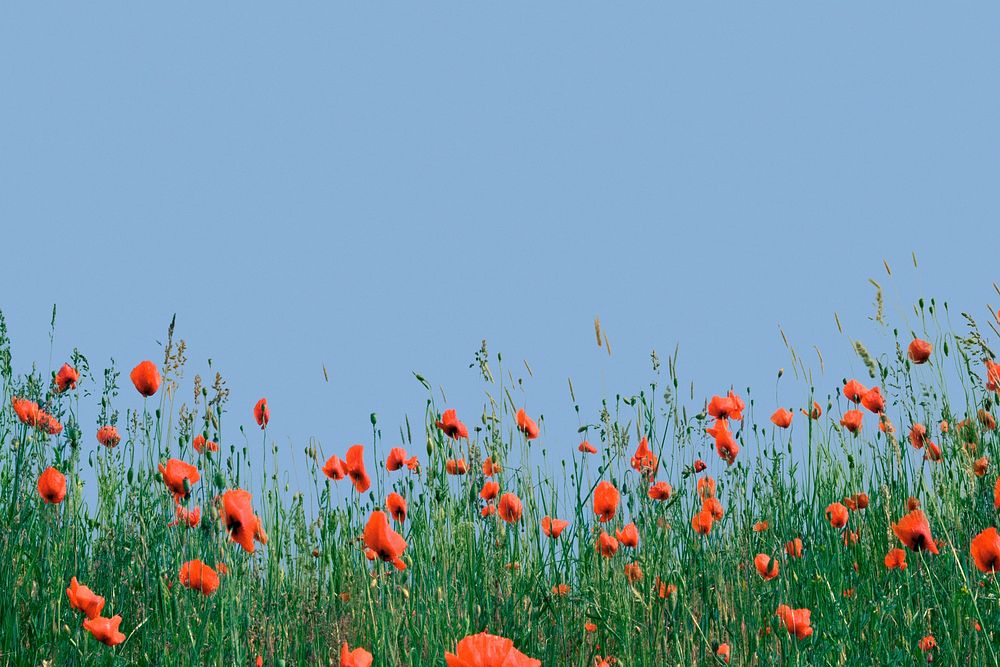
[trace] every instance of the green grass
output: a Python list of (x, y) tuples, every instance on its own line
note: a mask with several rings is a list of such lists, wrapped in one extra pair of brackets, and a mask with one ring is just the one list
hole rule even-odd
[[(580, 432), (548, 433), (529, 443), (514, 426), (514, 413), (525, 403), (519, 385), (495, 355), (477, 355), (487, 399), (482, 412), (458, 414), (469, 427), (470, 440), (450, 441), (434, 424), (446, 406), (425, 380), (425, 410), (385, 435), (373, 414), (371, 439), (363, 445), (372, 489), (359, 495), (347, 480), (329, 481), (320, 470), (326, 458), (354, 444), (279, 446), (280, 433), (258, 430), (248, 406), (230, 406), (224, 383), (186, 379), (183, 343), (170, 338), (160, 368), (165, 380), (157, 395), (144, 400), (116, 369), (93, 373), (81, 353), (67, 360), (84, 374), (77, 389), (55, 394), (50, 374), (13, 375), (8, 337), (0, 319), (0, 513), (0, 663), (23, 665), (249, 665), (261, 654), (266, 665), (338, 664), (341, 641), (370, 650), (377, 665), (439, 665), (463, 636), (485, 630), (505, 637), (544, 665), (591, 667), (598, 653), (625, 665), (713, 665), (715, 644), (730, 644), (733, 664), (782, 665), (920, 664), (927, 659), (917, 642), (932, 634), (939, 646), (930, 654), (938, 664), (997, 664), (998, 583), (972, 566), (970, 538), (997, 521), (992, 499), (997, 467), (977, 478), (965, 442), (976, 442), (979, 455), (996, 461), (997, 435), (977, 420), (978, 411), (994, 412), (996, 396), (984, 388), (983, 359), (994, 357), (970, 320), (959, 334), (940, 324), (934, 303), (915, 308), (925, 330), (914, 333), (936, 344), (930, 364), (915, 367), (904, 356), (911, 335), (886, 328), (884, 350), (857, 350), (871, 374), (857, 379), (883, 388), (896, 437), (880, 432), (877, 418), (866, 410), (861, 434), (853, 437), (837, 424), (848, 405), (834, 370), (823, 383), (783, 404), (797, 413), (787, 432), (768, 422), (776, 402), (737, 387), (747, 404), (745, 419), (732, 425), (742, 449), (733, 466), (721, 462), (706, 432), (705, 397), (684, 401), (672, 358), (636, 394), (607, 400), (597, 415), (575, 406)], [(366, 520), (393, 489), (407, 499), (405, 572), (366, 559), (360, 539)], [(248, 488), (270, 541), (251, 555), (229, 541), (212, 500), (225, 489)], [(918, 498), (942, 547), (939, 556), (907, 551), (907, 570), (887, 570), (882, 559), (898, 543), (889, 526), (905, 514), (908, 496)], [(107, 599), (104, 616), (120, 614), (126, 642), (110, 648), (92, 639), (64, 592), (72, 575)], [(169, 527), (174, 503), (156, 468), (170, 456), (195, 464), (201, 473), (187, 506), (203, 509), (197, 528)], [(494, 479), (524, 502), (523, 517), (514, 525), (481, 514), (482, 460), (488, 455), (505, 467)], [(216, 594), (207, 597), (178, 585), (180, 564), (195, 558), (229, 567)], [(642, 434), (661, 461), (656, 478), (674, 487), (669, 502), (648, 499), (648, 484), (628, 463)], [(695, 480), (715, 476), (725, 515), (705, 537), (693, 533), (691, 519), (700, 508)], [(868, 509), (851, 512), (848, 526), (860, 539), (849, 547), (823, 517), (826, 505), (862, 491), (871, 496)], [(64, 423), (63, 433), (52, 437), (19, 422), (10, 405), (11, 396), (32, 398)], [(640, 545), (604, 559), (594, 550), (597, 532), (620, 528), (630, 520), (639, 527)], [(610, 480), (622, 493), (614, 521), (595, 523), (590, 494), (599, 480)], [(34, 488), (40, 472), (51, 464), (67, 475), (69, 489), (61, 505), (45, 505)], [(774, 612), (780, 604), (811, 609), (814, 635), (801, 641), (791, 637)], [(941, 462), (929, 462), (906, 441), (913, 422), (923, 422), (944, 453)], [(385, 456), (397, 445), (420, 457), (420, 473), (385, 471)], [(779, 577), (765, 582), (752, 565), (757, 553), (773, 555), (781, 565)], [(547, 514), (572, 522), (557, 541), (541, 535), (539, 520)], [(106, 449), (94, 439), (98, 426), (114, 422), (123, 436), (118, 448)], [(198, 456), (190, 443), (197, 432), (221, 444), (219, 453)], [(302, 469), (304, 455), (312, 477), (300, 488), (289, 486), (289, 462)], [(445, 475), (445, 460), (462, 456), (470, 466), (465, 476)], [(804, 540), (804, 558), (788, 558), (783, 545), (797, 536)], [(815, 400), (825, 413), (813, 422), (798, 411)], [(79, 424), (76, 417), (86, 402), (100, 423)], [(645, 576), (632, 584), (623, 569), (638, 562)], [(657, 578), (678, 588), (667, 599), (657, 596)], [(576, 451), (582, 438), (599, 446), (596, 456)], [(700, 475), (690, 469), (697, 458), (710, 464)], [(555, 584), (569, 584), (566, 597), (550, 592)], [(937, 430), (942, 419), (953, 425), (946, 435)], [(797, 360), (796, 373), (808, 378), (808, 370)]]

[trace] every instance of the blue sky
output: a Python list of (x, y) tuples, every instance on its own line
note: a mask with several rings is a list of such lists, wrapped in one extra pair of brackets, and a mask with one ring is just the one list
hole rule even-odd
[[(615, 5), (592, 3), (300, 4), (279, 7), (111, 4), (43, 11), (37, 4), (0, 7), (0, 200), (2, 301), (20, 369), (48, 365), (47, 324), (52, 303), (60, 309), (54, 364), (78, 345), (98, 368), (113, 355), (123, 367), (160, 354), (158, 346), (173, 312), (191, 353), (190, 380), (210, 356), (232, 386), (232, 420), (248, 423), (255, 399), (270, 398), (275, 438), (298, 445), (316, 435), (329, 453), (369, 437), (369, 412), (378, 412), (390, 441), (405, 412), (419, 419), (424, 399), (414, 369), (445, 388), (452, 406), (477, 415), (483, 396), (471, 363), (483, 337), (519, 371), (525, 358), (534, 371), (522, 398), (531, 412), (546, 414), (545, 445), (567, 456), (578, 440), (565, 379), (570, 376), (590, 416), (603, 396), (635, 392), (648, 382), (650, 349), (665, 357), (679, 342), (682, 376), (695, 380), (698, 397), (749, 384), (772, 396), (776, 368), (789, 366), (778, 324), (802, 353), (817, 344), (826, 360), (825, 390), (861, 369), (832, 320), (836, 310), (852, 337), (869, 334), (875, 278), (887, 286), (888, 316), (903, 328), (916, 326), (909, 305), (920, 294), (984, 316), (995, 296), (1000, 126), (1000, 70), (996, 69), (998, 5), (911, 3), (716, 3)], [(593, 317), (600, 316), (615, 352), (611, 358), (594, 344)], [(778, 400), (798, 404), (801, 394), (787, 386)]]

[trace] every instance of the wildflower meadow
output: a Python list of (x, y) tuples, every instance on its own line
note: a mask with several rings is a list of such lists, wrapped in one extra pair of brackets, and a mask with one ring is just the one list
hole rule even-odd
[[(772, 392), (731, 384), (697, 396), (677, 373), (677, 357), (652, 354), (650, 375), (589, 411), (567, 393), (579, 427), (556, 432), (545, 425), (546, 406), (534, 401), (503, 357), (482, 344), (469, 369), (482, 380), (481, 409), (458, 410), (446, 392), (413, 373), (414, 411), (395, 423), (367, 413), (354, 416), (371, 434), (364, 442), (324, 442), (322, 414), (313, 417), (317, 440), (289, 444), (281, 435), (283, 415), (269, 407), (265, 387), (255, 404), (233, 405), (223, 374), (188, 361), (188, 348), (174, 324), (145, 358), (100, 367), (81, 350), (54, 350), (52, 363), (18, 376), (6, 324), (0, 318), (0, 563), (0, 663), (17, 665), (283, 665), (506, 667), (552, 666), (997, 664), (1000, 472), (997, 467), (998, 317), (950, 313), (945, 302), (913, 303), (913, 331), (875, 317), (885, 334), (878, 342), (852, 341), (862, 374), (842, 377), (829, 366), (818, 383), (792, 348)], [(287, 474), (304, 460), (309, 477)], [(596, 322), (596, 345), (608, 344)], [(792, 372), (802, 381), (784, 390)]]

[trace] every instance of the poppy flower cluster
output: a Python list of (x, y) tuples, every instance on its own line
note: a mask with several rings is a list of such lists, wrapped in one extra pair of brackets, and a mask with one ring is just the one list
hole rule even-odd
[(366, 470), (364, 459), (364, 445), (356, 444), (349, 448), (343, 460), (334, 455), (328, 459), (322, 469), (324, 474), (330, 479), (336, 481), (349, 477), (358, 493), (363, 493), (371, 487), (371, 480)]
[(119, 615), (108, 618), (101, 616), (106, 603), (105, 598), (96, 594), (88, 587), (79, 583), (76, 577), (72, 577), (66, 592), (71, 608), (81, 611), (84, 615), (83, 628), (89, 632), (97, 640), (109, 646), (115, 646), (125, 641), (126, 637), (119, 629), (123, 618)]
[(706, 432), (714, 438), (717, 453), (728, 465), (732, 465), (740, 451), (740, 447), (730, 429), (729, 420), (742, 421), (745, 405), (742, 399), (732, 391), (729, 391), (726, 397), (715, 395), (709, 402), (707, 409), (708, 414), (716, 419), (713, 426), (706, 428)]
[(61, 433), (63, 429), (62, 425), (54, 416), (42, 409), (36, 402), (17, 397), (11, 397), (11, 403), (12, 407), (20, 422), (25, 425), (53, 436)]

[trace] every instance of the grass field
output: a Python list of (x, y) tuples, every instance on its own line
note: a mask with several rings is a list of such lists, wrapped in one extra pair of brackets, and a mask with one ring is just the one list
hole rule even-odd
[[(688, 396), (673, 359), (652, 359), (654, 383), (607, 400), (598, 414), (579, 414), (578, 432), (550, 433), (529, 410), (500, 359), (483, 348), (476, 358), (487, 396), (481, 413), (454, 414), (425, 380), (425, 412), (387, 430), (372, 416), (370, 441), (301, 446), (313, 477), (304, 488), (288, 488), (283, 470), (289, 455), (265, 403), (231, 406), (223, 379), (185, 369), (185, 345), (173, 332), (149, 363), (98, 371), (78, 352), (48, 370), (15, 377), (6, 327), (0, 322), (0, 513), (0, 663), (22, 665), (447, 665), (451, 667), (736, 664), (825, 665), (997, 664), (999, 538), (996, 533), (996, 405), (1000, 366), (992, 366), (996, 321), (952, 327), (946, 307), (922, 302), (913, 307), (921, 331), (886, 330), (893, 344), (877, 350), (854, 345), (867, 374), (843, 379), (827, 368), (826, 381), (780, 405), (743, 387), (719, 387), (713, 396)], [(77, 421), (85, 402), (98, 421)], [(809, 377), (793, 353), (796, 374)]]

